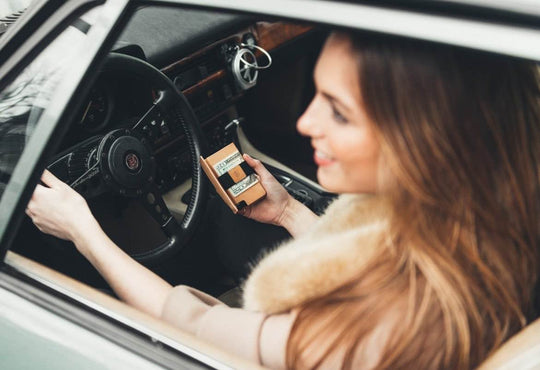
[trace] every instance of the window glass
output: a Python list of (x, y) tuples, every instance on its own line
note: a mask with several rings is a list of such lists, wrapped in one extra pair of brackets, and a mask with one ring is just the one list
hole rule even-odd
[(91, 26), (96, 10), (88, 13), (65, 30), (15, 79), (13, 83), (0, 93), (0, 196), (2, 195), (14, 169), (28, 141), (31, 136), (40, 117), (49, 104), (52, 96), (66, 70), (85, 46), (86, 34)]

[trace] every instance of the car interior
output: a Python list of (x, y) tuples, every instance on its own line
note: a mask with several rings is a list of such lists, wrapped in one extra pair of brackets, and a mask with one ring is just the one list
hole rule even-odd
[[(336, 196), (317, 185), (310, 141), (296, 132), (296, 122), (309, 103), (314, 93), (312, 73), (318, 54), (330, 29), (320, 25), (198, 9), (145, 6), (137, 9), (121, 33), (79, 105), (77, 116), (59, 143), (57, 153), (47, 160), (47, 168), (82, 194), (104, 230), (120, 247), (174, 285), (183, 284), (195, 287), (223, 300), (229, 305), (240, 306), (239, 289), (253, 265), (262, 254), (290, 237), (283, 228), (258, 223), (232, 213), (208, 182), (198, 165), (199, 155), (207, 156), (233, 142), (240, 151), (262, 161), (288, 192), (319, 215)], [(41, 233), (26, 217), (13, 243), (12, 264), (21, 263), (19, 258), (27, 258), (84, 284), (79, 288), (85, 291), (94, 288), (114, 298), (114, 293), (89, 263), (76, 250), (73, 244)], [(118, 145), (127, 145), (150, 170), (133, 183), (126, 182), (125, 169), (113, 160)], [(513, 362), (518, 352), (529, 359), (540, 347), (532, 338), (540, 332), (540, 323), (536, 322), (521, 339), (514, 340), (497, 361)], [(73, 26), (84, 32), (84, 20), (79, 20)], [(183, 93), (183, 97), (175, 95), (175, 89)]]
[[(167, 230), (163, 230), (153, 207), (147, 205), (145, 184), (123, 187), (119, 184), (107, 183), (98, 176), (87, 176), (95, 163), (99, 147), (111, 146), (115, 136), (107, 142), (107, 135), (114, 131), (124, 138), (123, 130), (133, 130), (146, 146), (154, 165), (153, 194), (161, 193), (166, 207), (180, 224), (190, 207), (194, 163), (187, 136), (173, 108), (163, 105), (154, 117), (156, 101), (166, 101), (158, 77), (141, 70), (148, 67), (138, 61), (143, 60), (161, 70), (185, 96), (196, 117), (196, 124), (202, 133), (201, 154), (208, 155), (231, 143), (263, 162), (292, 195), (320, 215), (334, 196), (317, 186), (310, 142), (296, 133), (295, 123), (313, 96), (312, 70), (327, 31), (310, 25), (276, 21), (260, 21), (244, 15), (222, 14), (199, 10), (144, 7), (137, 10), (119, 38), (89, 90), (76, 121), (72, 123), (48, 167), (53, 173), (83, 194), (106, 233), (128, 253), (146, 264), (172, 284), (186, 284), (218, 296), (240, 285), (259, 254), (290, 236), (283, 229), (258, 223), (232, 213), (209, 185), (204, 188), (204, 201), (197, 205), (197, 225), (182, 246), (173, 252), (159, 253), (159, 246), (167, 243)], [(40, 233), (27, 218), (17, 239), (14, 251), (97, 288), (113, 294), (89, 263), (79, 255), (72, 244)], [(235, 74), (234, 65), (240, 50), (262, 67), (270, 63), (269, 69), (247, 69)], [(151, 28), (158, 24), (163, 31), (157, 35)], [(119, 174), (110, 169), (112, 178)]]

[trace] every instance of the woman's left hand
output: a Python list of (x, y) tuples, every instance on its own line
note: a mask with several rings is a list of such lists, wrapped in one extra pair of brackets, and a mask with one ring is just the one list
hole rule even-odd
[(38, 184), (27, 207), (26, 212), (38, 229), (43, 232), (65, 240), (75, 241), (75, 239), (86, 226), (94, 220), (91, 212), (84, 198), (69, 186), (60, 180), (46, 169), (40, 178), (47, 187)]

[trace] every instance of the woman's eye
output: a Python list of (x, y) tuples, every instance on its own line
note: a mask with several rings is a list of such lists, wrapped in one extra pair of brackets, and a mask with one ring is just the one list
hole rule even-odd
[(333, 108), (332, 109), (333, 118), (334, 118), (336, 122), (341, 123), (345, 123), (349, 122), (347, 120), (337, 109)]

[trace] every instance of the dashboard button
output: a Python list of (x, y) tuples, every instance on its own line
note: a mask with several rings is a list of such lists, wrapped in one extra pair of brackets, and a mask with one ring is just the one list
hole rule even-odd
[(160, 125), (161, 134), (166, 135), (170, 134), (170, 130), (165, 121), (162, 121)]

